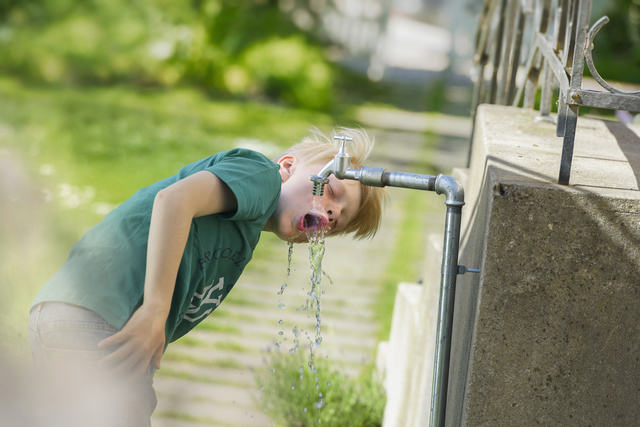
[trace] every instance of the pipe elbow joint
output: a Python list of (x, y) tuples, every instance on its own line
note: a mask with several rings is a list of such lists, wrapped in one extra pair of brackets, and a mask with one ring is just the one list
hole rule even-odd
[(435, 186), (435, 190), (438, 195), (444, 194), (446, 197), (445, 204), (451, 206), (462, 206), (465, 204), (464, 199), (464, 190), (461, 184), (454, 178), (450, 176), (440, 174), (436, 177)]

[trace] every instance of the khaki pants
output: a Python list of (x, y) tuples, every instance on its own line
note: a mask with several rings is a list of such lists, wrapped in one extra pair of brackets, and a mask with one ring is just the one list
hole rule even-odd
[(112, 351), (96, 348), (99, 342), (119, 331), (91, 310), (60, 302), (49, 302), (37, 305), (30, 311), (29, 334), (33, 358), (46, 398), (39, 409), (45, 412), (52, 426), (70, 426), (131, 427), (150, 426), (150, 418), (157, 404), (153, 381), (154, 369), (151, 365), (140, 381), (132, 382), (125, 376), (117, 376), (105, 369), (96, 367), (97, 362)]

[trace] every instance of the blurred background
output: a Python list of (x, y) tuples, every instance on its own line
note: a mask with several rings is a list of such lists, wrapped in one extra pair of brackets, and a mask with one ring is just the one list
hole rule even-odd
[[(18, 2), (3, 0), (0, 6), (0, 356), (18, 364), (28, 364), (27, 311), (36, 292), (64, 261), (72, 244), (90, 227), (139, 188), (176, 172), (181, 166), (221, 150), (243, 145), (273, 156), (305, 136), (310, 125), (329, 132), (334, 126), (361, 126), (383, 138), (391, 132), (411, 132), (428, 150), (405, 164), (412, 172), (434, 174), (465, 165), (470, 133), (471, 71), (476, 23), (484, 2), (469, 0), (209, 0), (25, 0)], [(640, 0), (609, 0), (593, 2), (592, 21), (606, 13), (613, 22), (600, 32), (595, 60), (600, 74), (608, 80), (640, 83)], [(420, 253), (407, 255), (397, 271), (410, 271)], [(383, 338), (391, 318), (388, 312), (381, 328)]]
[[(108, 1), (33, 0), (0, 3), (0, 156), (2, 180), (0, 190), (0, 279), (3, 294), (2, 333), (9, 338), (1, 342), (9, 354), (24, 354), (25, 310), (42, 283), (65, 261), (69, 248), (90, 226), (141, 187), (176, 172), (179, 167), (218, 151), (241, 145), (275, 155), (304, 136), (311, 125), (328, 132), (334, 125), (399, 128), (408, 127), (419, 133), (426, 131), (423, 117), (378, 115), (369, 120), (366, 112), (442, 112), (468, 117), (471, 83), (468, 76), (477, 3), (409, 0), (241, 0), (170, 0)], [(422, 172), (435, 172), (435, 162), (426, 159)]]

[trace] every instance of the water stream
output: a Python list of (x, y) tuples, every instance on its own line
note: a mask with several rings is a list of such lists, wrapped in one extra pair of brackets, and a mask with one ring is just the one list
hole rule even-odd
[[(313, 398), (315, 407), (318, 412), (318, 424), (321, 424), (320, 411), (324, 404), (323, 394), (320, 390), (319, 377), (315, 364), (315, 358), (314, 349), (322, 344), (322, 330), (321, 297), (324, 293), (322, 289), (322, 278), (324, 274), (331, 284), (331, 278), (322, 270), (322, 263), (325, 251), (325, 242), (326, 230), (321, 229), (307, 230), (308, 246), (308, 256), (311, 273), (310, 278), (310, 288), (307, 293), (307, 298), (304, 304), (297, 309), (298, 313), (311, 312), (315, 307), (315, 333), (313, 337), (304, 332), (308, 339), (309, 355), (308, 367), (309, 373), (315, 381), (315, 389), (318, 393), (317, 400)], [(291, 267), (293, 248), (293, 244), (289, 243), (287, 274), (285, 281), (277, 295), (282, 296), (288, 284), (291, 274)], [(299, 337), (302, 330), (297, 325), (292, 328), (293, 338), (293, 346), (289, 349), (289, 353), (294, 354), (298, 352), (300, 345)], [(303, 386), (305, 371), (304, 365), (299, 367), (300, 392), (303, 392)], [(284, 334), (284, 325), (281, 319), (278, 324), (282, 327), (279, 334), (283, 342), (288, 341)], [(320, 210), (319, 197), (315, 197), (313, 204), (314, 209)], [(276, 350), (280, 351), (283, 343), (275, 342)], [(281, 300), (277, 303), (280, 309), (285, 308)], [(292, 383), (290, 389), (295, 390), (296, 384)], [(304, 413), (308, 411), (305, 406)]]

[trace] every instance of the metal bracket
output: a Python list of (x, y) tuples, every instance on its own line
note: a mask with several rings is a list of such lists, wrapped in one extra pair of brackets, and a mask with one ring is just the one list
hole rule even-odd
[(468, 268), (467, 267), (462, 265), (458, 265), (457, 267), (457, 271), (459, 275), (462, 275), (469, 272), (470, 273), (480, 273), (481, 271), (480, 269), (476, 269)]

